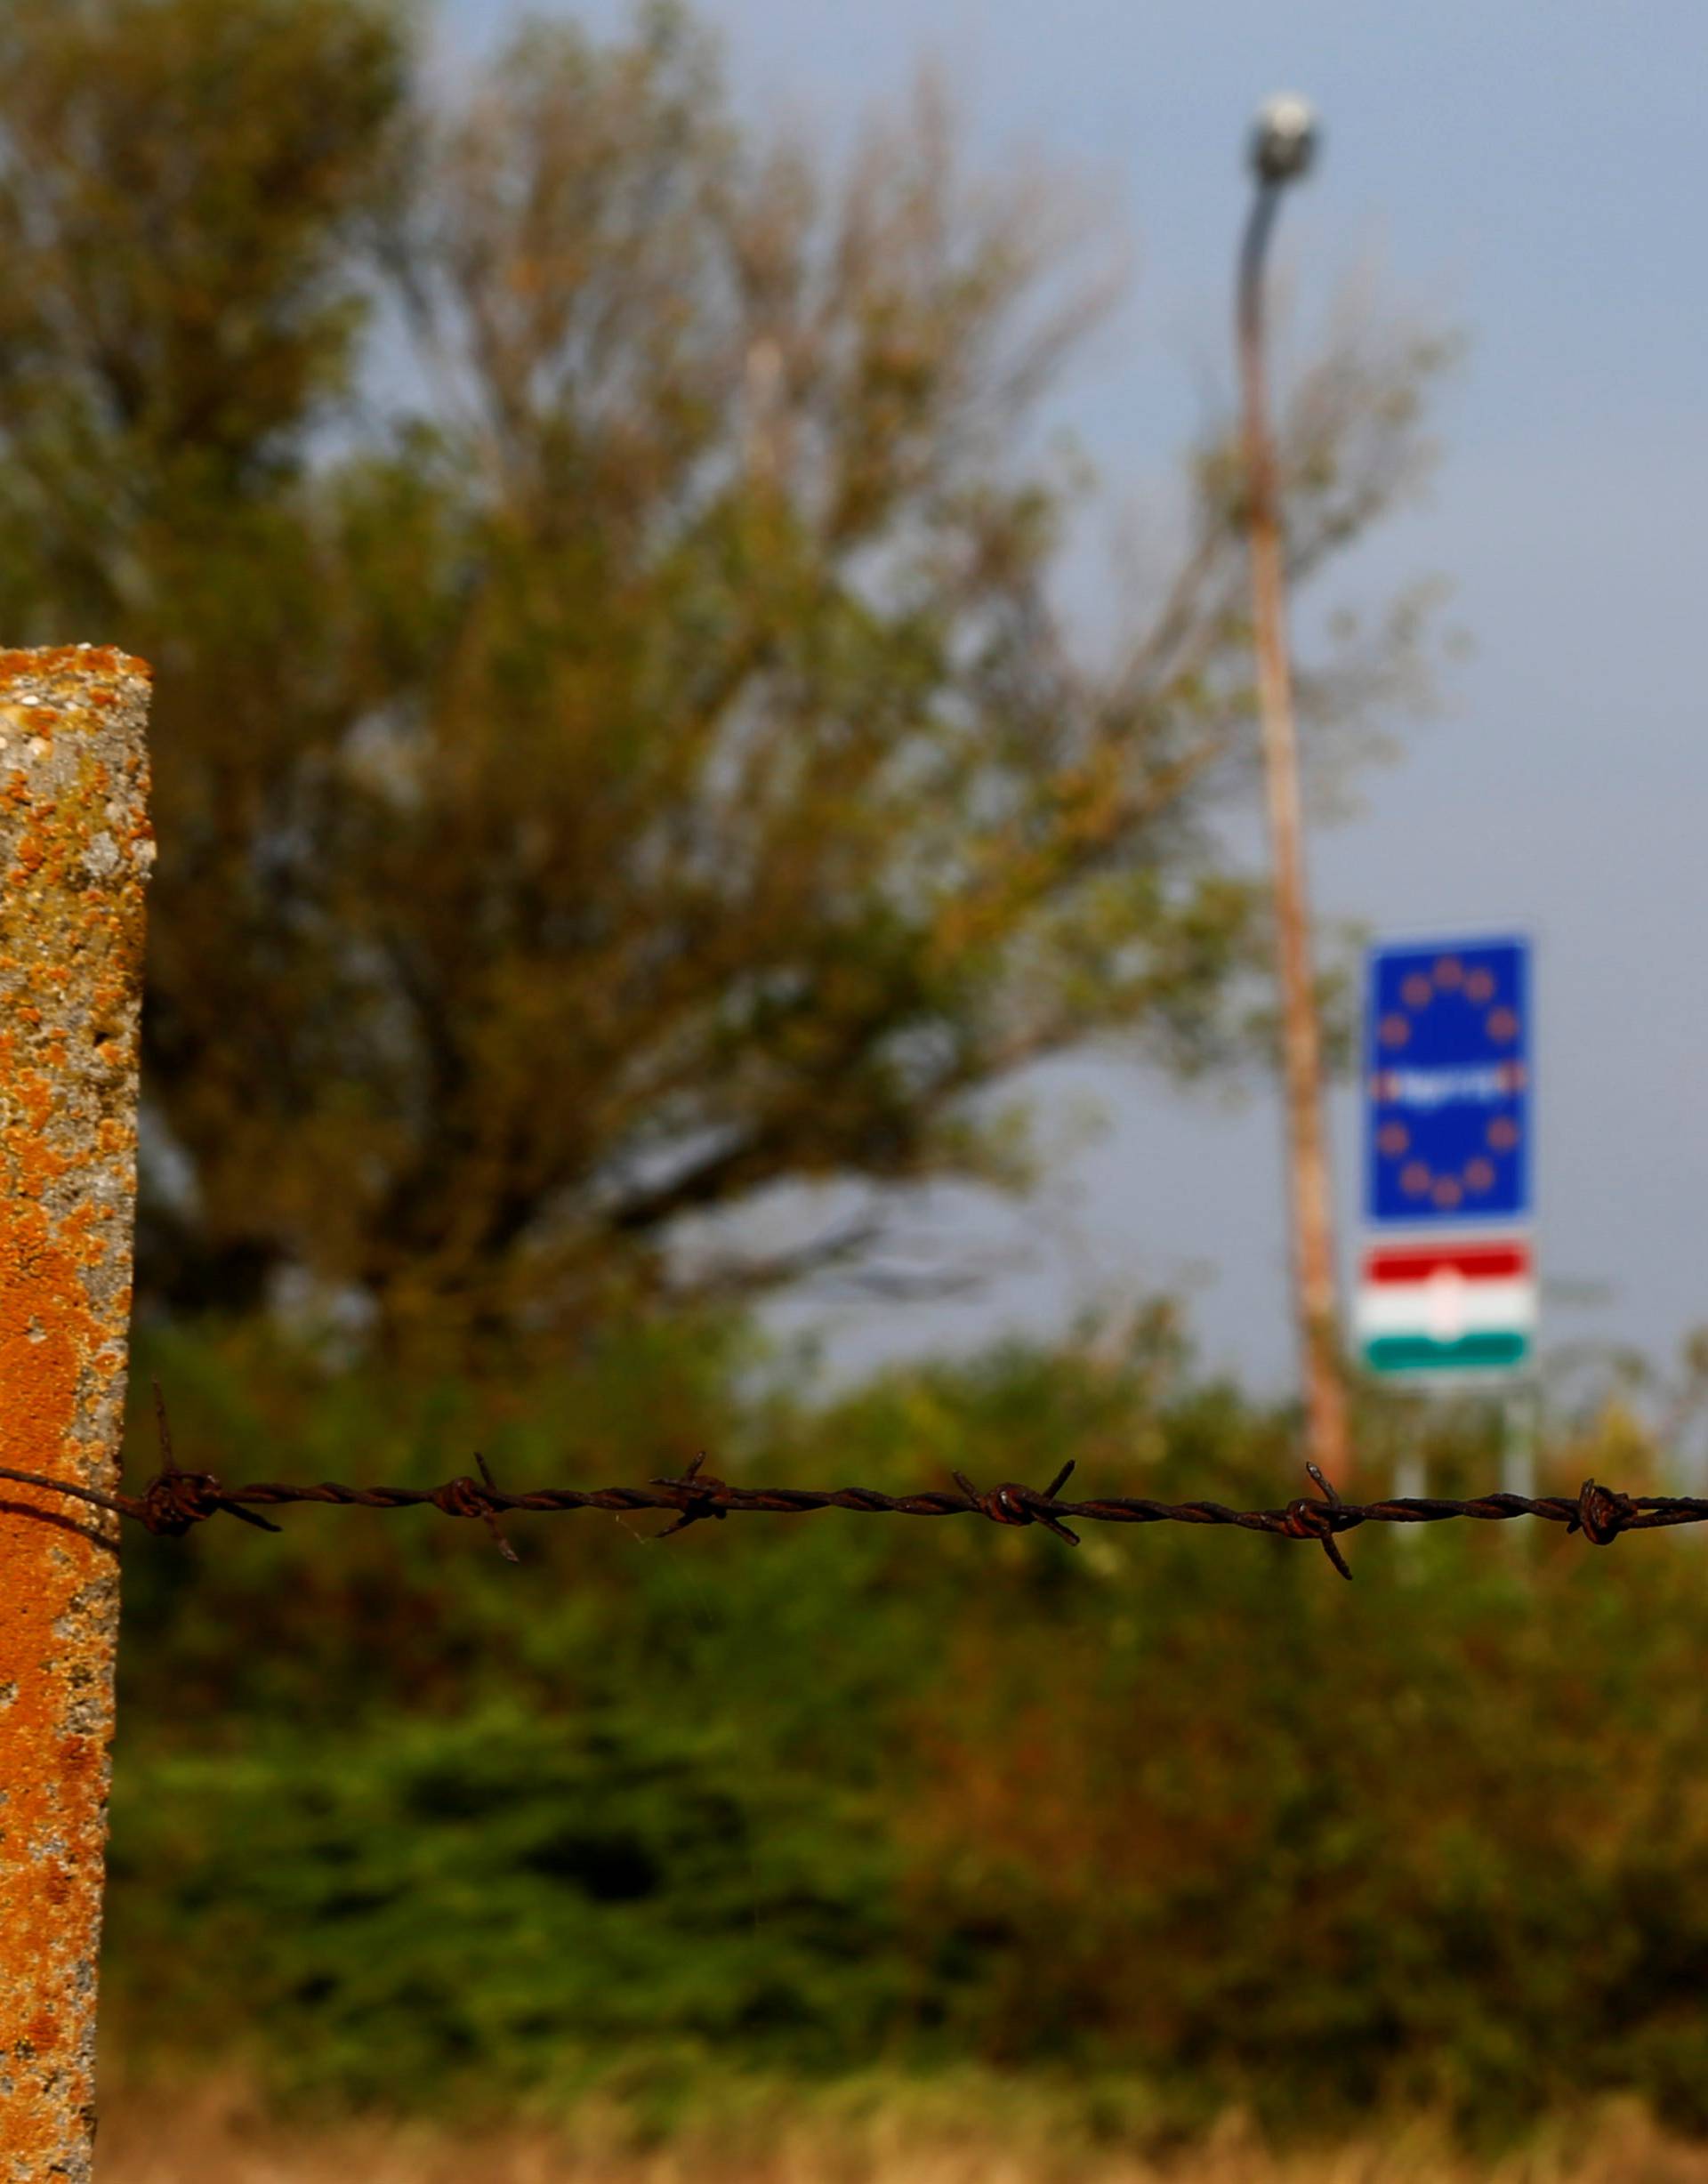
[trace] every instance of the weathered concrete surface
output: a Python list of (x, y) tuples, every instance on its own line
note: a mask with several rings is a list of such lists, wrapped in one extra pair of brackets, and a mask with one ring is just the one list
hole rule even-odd
[[(0, 1462), (109, 1488), (116, 1483), (125, 1389), (134, 1197), (138, 1039), (145, 883), (154, 851), (146, 813), (148, 668), (109, 649), (0, 653)], [(88, 2180), (92, 2163), (95, 2006), (118, 1604), (115, 1521), (89, 1508), (11, 1484), (0, 1486), (0, 2180)]]

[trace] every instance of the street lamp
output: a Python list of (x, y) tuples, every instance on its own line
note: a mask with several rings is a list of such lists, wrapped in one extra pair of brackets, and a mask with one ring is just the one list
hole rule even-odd
[(1323, 1115), (1321, 1038), (1317, 1011), (1303, 854), (1298, 763), (1285, 616), (1284, 558), (1276, 462), (1265, 390), (1262, 271), (1266, 250), (1284, 189), (1309, 171), (1317, 141), (1315, 117), (1304, 100), (1285, 93), (1265, 102), (1251, 133), (1250, 160), (1257, 187), (1244, 239), (1238, 273), (1237, 331), (1242, 391), (1246, 517), (1249, 535), (1257, 673), (1274, 883), (1274, 928), (1283, 1016), (1283, 1066), (1292, 1219), (1292, 1259), (1310, 1456), (1331, 1479), (1345, 1475), (1348, 1450), (1345, 1395), (1341, 1375), (1332, 1197)]

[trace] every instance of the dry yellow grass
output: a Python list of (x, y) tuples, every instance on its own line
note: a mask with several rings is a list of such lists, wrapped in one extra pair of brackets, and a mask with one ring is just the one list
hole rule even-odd
[(755, 2133), (745, 2144), (685, 2141), (651, 2154), (600, 2143), (596, 2127), (570, 2141), (539, 2132), (461, 2139), (399, 2124), (298, 2132), (269, 2117), (239, 2089), (208, 2086), (189, 2094), (119, 2093), (102, 2119), (99, 2166), (100, 2184), (1708, 2184), (1708, 2149), (1667, 2140), (1638, 2115), (1611, 2112), (1593, 2132), (1567, 2132), (1490, 2167), (1448, 2156), (1427, 2132), (1314, 2154), (1273, 2155), (1234, 2124), (1189, 2154), (1161, 2162), (1052, 2148), (1046, 2134), (935, 2132), (901, 2116), (880, 2113), (841, 2128), (818, 2121)]

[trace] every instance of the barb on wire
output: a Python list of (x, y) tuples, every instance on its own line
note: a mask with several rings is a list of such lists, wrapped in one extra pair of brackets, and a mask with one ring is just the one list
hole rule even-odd
[[(506, 1559), (519, 1559), (497, 1520), (512, 1513), (568, 1513), (584, 1510), (671, 1512), (675, 1519), (657, 1537), (666, 1538), (704, 1520), (748, 1514), (803, 1515), (834, 1508), (864, 1515), (975, 1516), (1008, 1527), (1040, 1526), (1070, 1546), (1080, 1543), (1074, 1523), (1183, 1524), (1240, 1528), (1296, 1541), (1315, 1541), (1342, 1578), (1352, 1575), (1338, 1543), (1340, 1536), (1369, 1523), (1410, 1525), (1451, 1520), (1503, 1521), (1527, 1516), (1559, 1524), (1602, 1547), (1623, 1534), (1708, 1521), (1708, 1498), (1627, 1495), (1589, 1479), (1575, 1497), (1497, 1493), (1462, 1499), (1398, 1497), (1348, 1503), (1314, 1463), (1306, 1467), (1321, 1499), (1296, 1498), (1279, 1509), (1237, 1510), (1209, 1500), (1169, 1503), (1147, 1497), (1061, 1498), (1075, 1465), (1068, 1461), (1043, 1490), (1011, 1481), (980, 1491), (963, 1472), (953, 1472), (954, 1487), (894, 1495), (858, 1486), (827, 1489), (736, 1485), (705, 1471), (703, 1450), (676, 1476), (660, 1476), (642, 1485), (592, 1488), (546, 1487), (510, 1494), (498, 1487), (483, 1455), (474, 1456), (480, 1477), (460, 1475), (433, 1487), (263, 1482), (229, 1486), (214, 1473), (183, 1470), (175, 1461), (165, 1402), (157, 1385), (155, 1394), (162, 1467), (139, 1495), (106, 1492), (44, 1474), (0, 1466), (0, 1479), (79, 1500), (164, 1536), (181, 1536), (216, 1516), (229, 1516), (267, 1531), (280, 1529), (261, 1509), (310, 1503), (390, 1511), (430, 1505), (444, 1515), (482, 1521)], [(14, 1503), (5, 1513), (28, 1513)]]

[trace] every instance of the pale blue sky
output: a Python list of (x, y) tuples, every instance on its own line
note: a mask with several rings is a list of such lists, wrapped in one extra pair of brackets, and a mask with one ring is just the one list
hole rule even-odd
[[(1663, 1349), (1708, 1308), (1708, 734), (1700, 662), (1708, 632), (1700, 511), (1708, 505), (1708, 253), (1701, 238), (1708, 20), (1702, 0), (1435, 0), (1426, 8), (1318, 0), (705, 0), (702, 13), (725, 34), (736, 95), (754, 110), (792, 109), (831, 139), (906, 85), (922, 59), (943, 64), (981, 157), (1030, 150), (1078, 172), (1121, 206), (1139, 254), (1132, 302), (1060, 405), (1104, 478), (1111, 510), (1144, 497), (1198, 417), (1204, 367), (1223, 371), (1230, 259), (1245, 199), (1239, 156), (1249, 111), (1272, 88), (1305, 92), (1326, 117), (1321, 169), (1288, 207), (1277, 257), (1303, 316), (1372, 258), (1391, 294), (1465, 328), (1470, 353), (1438, 409), (1446, 457), (1426, 506), (1372, 541), (1348, 575), (1360, 590), (1421, 572), (1444, 575), (1475, 653), (1453, 676), (1448, 716), (1411, 728), (1401, 763), (1367, 780), (1364, 815), (1313, 839), (1313, 881), (1321, 912), (1398, 931), (1526, 924), (1539, 939), (1541, 1250), (1546, 1274), (1602, 1293), (1550, 1310), (1545, 1338), (1617, 1337)], [(1177, 1097), (1137, 1073), (1102, 1064), (1084, 1077), (1115, 1111), (1109, 1134), (1070, 1160), (1043, 1208), (1030, 1259), (977, 1304), (926, 1313), (841, 1312), (835, 1334), (846, 1353), (1059, 1319), (1079, 1302), (1189, 1281), (1206, 1354), (1276, 1382), (1289, 1370), (1277, 1120), (1267, 1098), (1233, 1108)], [(452, 0), (444, 20), (454, 49), (475, 50), (521, 10)], [(1349, 1100), (1335, 1101), (1343, 1229), (1351, 1228), (1357, 1150)], [(596, 0), (567, 12), (601, 29), (622, 23), (624, 6)]]

